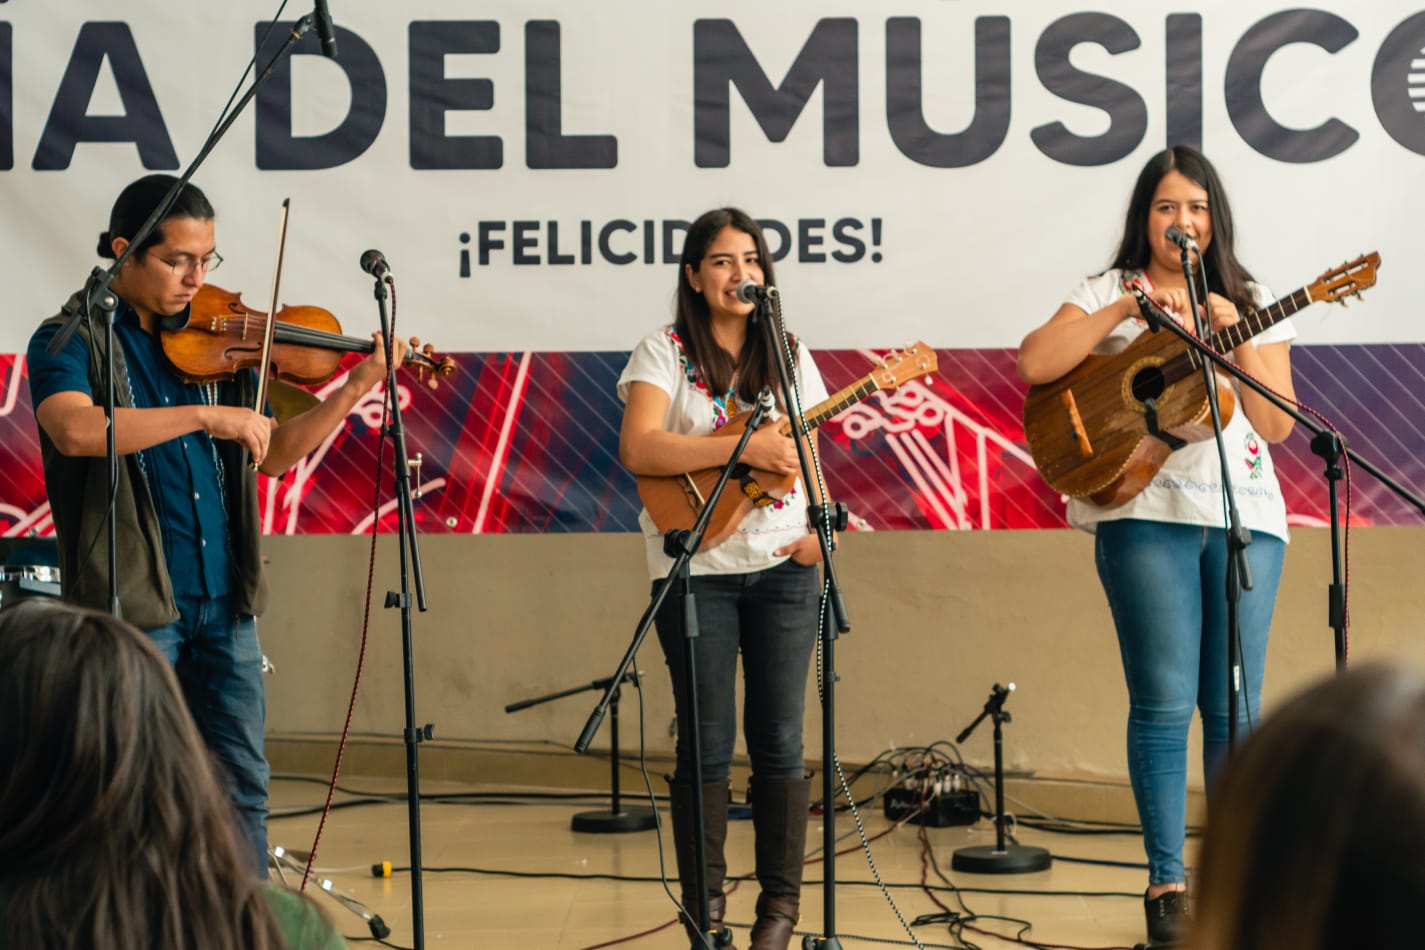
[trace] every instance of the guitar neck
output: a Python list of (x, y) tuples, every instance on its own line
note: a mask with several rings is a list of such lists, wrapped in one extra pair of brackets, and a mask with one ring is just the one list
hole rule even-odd
[[(879, 389), (872, 375), (868, 375), (836, 393), (814, 406), (805, 413), (807, 431), (812, 431), (839, 413), (865, 399)], [(789, 437), (792, 433), (792, 420), (789, 418), (782, 423), (780, 431)]]
[[(1301, 288), (1284, 298), (1245, 314), (1239, 322), (1213, 334), (1210, 345), (1219, 352), (1226, 353), (1308, 306), (1313, 301), (1308, 288)], [(1194, 364), (1198, 360), (1194, 353)]]

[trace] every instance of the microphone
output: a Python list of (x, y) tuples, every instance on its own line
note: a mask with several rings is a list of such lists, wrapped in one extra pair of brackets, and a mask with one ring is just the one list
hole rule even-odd
[(332, 19), (328, 7), (327, 0), (315, 0), (315, 9), (314, 13), (315, 25), (320, 41), (322, 53), (325, 57), (333, 59), (337, 58), (337, 48)]
[(1166, 239), (1175, 244), (1184, 251), (1189, 251), (1200, 253), (1198, 246), (1194, 240), (1175, 226), (1169, 226), (1165, 232)]
[(750, 279), (746, 279), (739, 284), (736, 290), (737, 299), (745, 303), (755, 303), (766, 299), (773, 288), (767, 288)]
[(380, 281), (390, 282), (392, 278), (390, 269), (384, 256), (379, 250), (369, 249), (360, 256), (360, 268)]
[(765, 385), (759, 392), (758, 401), (758, 406), (764, 413), (771, 413), (775, 408), (775, 400), (771, 388)]

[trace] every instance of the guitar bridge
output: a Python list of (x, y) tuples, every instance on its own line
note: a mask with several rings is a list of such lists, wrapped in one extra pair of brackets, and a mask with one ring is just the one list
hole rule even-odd
[(1071, 429), (1070, 434), (1074, 439), (1083, 458), (1090, 458), (1093, 454), (1093, 448), (1071, 389), (1065, 389), (1060, 396), (1068, 413)]
[(693, 478), (686, 473), (677, 477), (677, 481), (684, 497), (692, 510), (696, 513), (701, 512), (706, 502)]

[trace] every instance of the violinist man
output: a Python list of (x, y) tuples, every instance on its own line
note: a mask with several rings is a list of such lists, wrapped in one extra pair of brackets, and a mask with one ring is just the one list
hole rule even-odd
[[(173, 664), (200, 730), (226, 771), (243, 838), (252, 848), (255, 872), (265, 878), (268, 768), (263, 745), (265, 702), (261, 653), (254, 619), (265, 607), (256, 470), (278, 476), (321, 443), (386, 372), (382, 340), (327, 400), (281, 424), (254, 408), (257, 373), (247, 369), (228, 382), (185, 384), (168, 370), (161, 351), (160, 329), (185, 325), (195, 294), (222, 260), (216, 249), (213, 207), (199, 188), (188, 183), (161, 223), (125, 263), (110, 286), (120, 301), (115, 317), (114, 435), (119, 461), (114, 509), (119, 603), (124, 619), (145, 630)], [(65, 320), (63, 313), (44, 322), (29, 341), (28, 364), (46, 483), (59, 549), (64, 598), (102, 611), (109, 609), (104, 329), (99, 318), (82, 322), (68, 344), (52, 355), (47, 348)], [(100, 256), (117, 259), (175, 182), (171, 175), (151, 175), (131, 183), (118, 196), (98, 249)], [(407, 347), (396, 340), (394, 355), (402, 357)]]

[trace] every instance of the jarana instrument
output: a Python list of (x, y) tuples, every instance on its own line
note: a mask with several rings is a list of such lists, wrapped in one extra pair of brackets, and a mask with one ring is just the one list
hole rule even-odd
[[(1062, 494), (1089, 499), (1103, 508), (1122, 506), (1148, 485), (1177, 445), (1205, 440), (1213, 435), (1206, 385), (1201, 372), (1201, 356), (1172, 332), (1144, 333), (1117, 355), (1091, 355), (1056, 382), (1030, 387), (1023, 409), (1025, 437), (1038, 470), (1051, 487)], [(1207, 344), (1223, 354), (1314, 302), (1341, 302), (1374, 285), (1381, 257), (1374, 251), (1324, 273), (1316, 281), (1282, 299), (1245, 314), (1238, 323), (1214, 333)], [(1219, 375), (1218, 384), (1223, 425), (1229, 421), (1235, 406), (1230, 380)]]
[[(925, 342), (919, 342), (899, 352), (888, 354), (873, 371), (805, 412), (808, 432), (877, 391), (890, 391), (909, 381), (937, 370), (936, 354)], [(639, 496), (656, 526), (663, 532), (691, 529), (721, 471), (718, 467), (675, 476), (638, 476), (637, 485)], [(701, 549), (706, 551), (732, 535), (745, 515), (755, 506), (769, 504), (784, 497), (795, 485), (797, 474), (780, 475), (740, 464), (711, 515)], [(737, 413), (708, 438), (741, 436), (751, 411)], [(780, 422), (781, 435), (791, 437), (794, 428), (790, 417)]]

